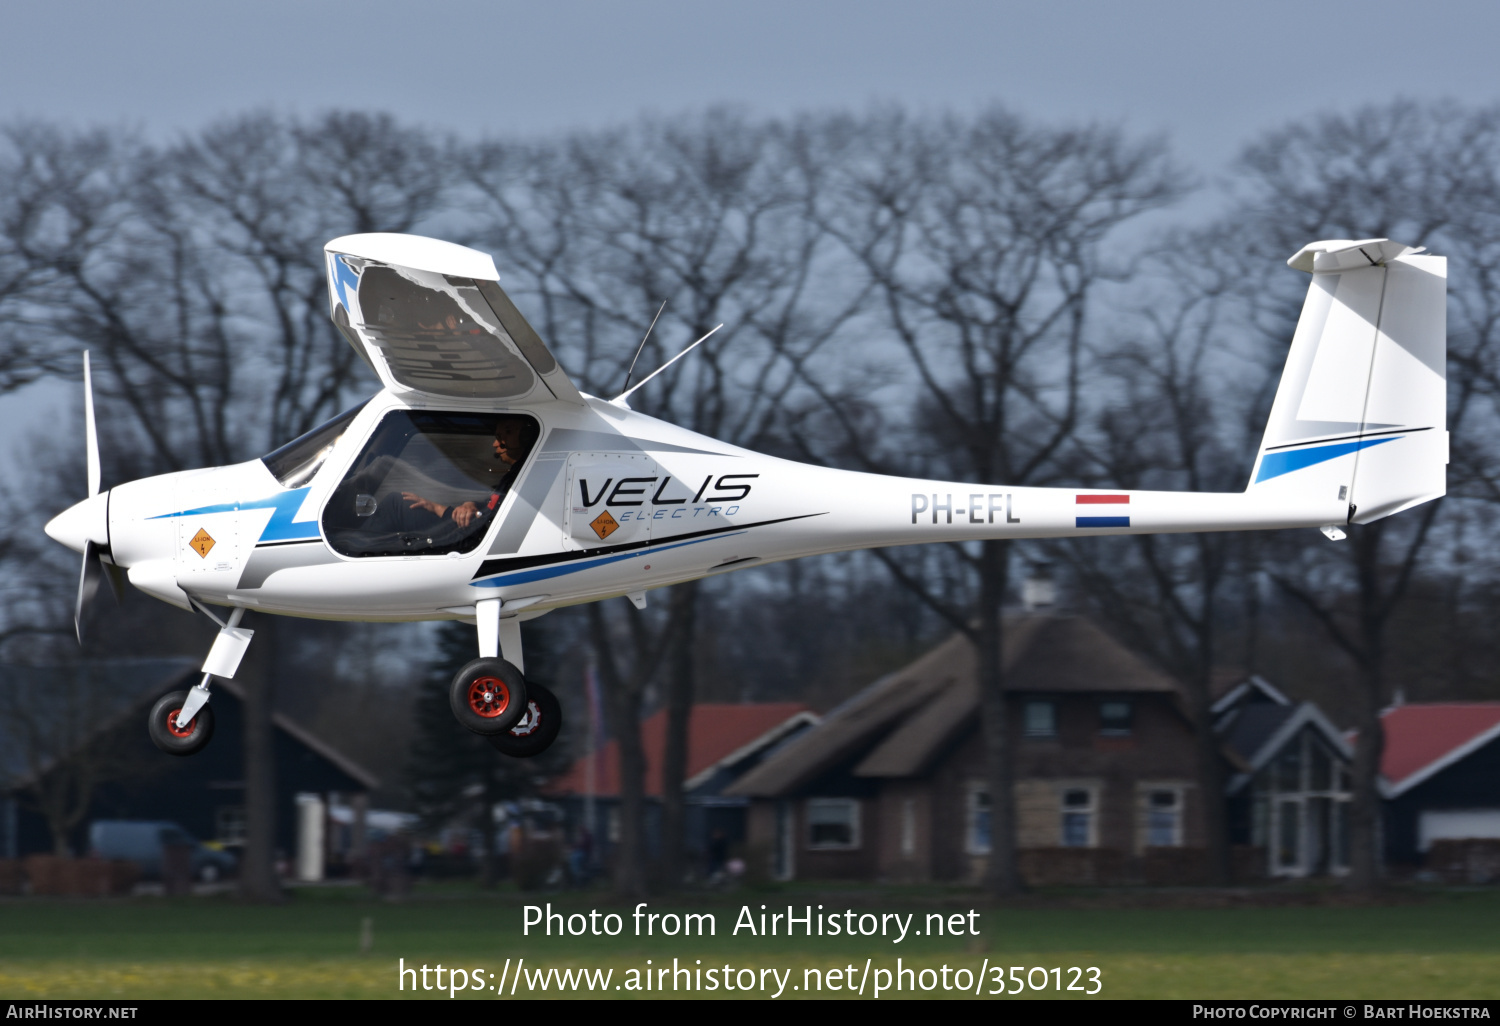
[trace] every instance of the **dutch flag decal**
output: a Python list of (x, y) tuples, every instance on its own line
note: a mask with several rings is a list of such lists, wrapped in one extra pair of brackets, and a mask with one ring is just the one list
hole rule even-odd
[(1075, 524), (1076, 528), (1117, 528), (1130, 526), (1130, 518), (1128, 514), (1128, 505), (1131, 497), (1127, 494), (1078, 494), (1076, 498), (1076, 504), (1082, 506), (1103, 506), (1108, 508), (1099, 512), (1112, 515), (1077, 515)]

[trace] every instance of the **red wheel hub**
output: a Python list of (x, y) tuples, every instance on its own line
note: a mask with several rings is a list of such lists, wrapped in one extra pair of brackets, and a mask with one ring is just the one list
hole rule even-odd
[(179, 738), (188, 738), (192, 733), (196, 723), (196, 716), (184, 727), (178, 727), (176, 722), (181, 712), (181, 708), (171, 709), (167, 716), (167, 729), (170, 734)]
[(468, 691), (468, 701), (471, 709), (475, 714), (488, 719), (500, 716), (507, 710), (510, 704), (510, 691), (505, 682), (496, 677), (484, 676), (471, 681)]

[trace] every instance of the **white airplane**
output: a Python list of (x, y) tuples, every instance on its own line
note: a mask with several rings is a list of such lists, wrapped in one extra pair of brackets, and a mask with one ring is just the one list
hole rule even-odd
[(581, 393), (501, 288), (491, 256), (447, 242), (407, 235), (367, 234), (337, 238), (325, 246), (332, 319), (384, 384), (375, 397), (260, 459), (236, 465), (159, 475), (102, 491), (87, 354), (84, 367), (89, 496), (46, 524), (47, 535), (84, 555), (76, 615), (78, 626), (104, 572), (172, 605), (201, 611), (221, 624), (197, 687), (165, 696), (150, 712), (150, 735), (162, 750), (183, 756), (200, 750), (211, 737), (210, 681), (233, 676), (253, 634), (239, 625), (245, 610), (328, 619), (370, 621), (460, 620), (476, 624), (479, 654), (453, 680), (449, 698), (458, 721), (508, 755), (535, 755), (556, 738), (562, 714), (552, 693), (525, 678), (519, 624), (559, 607), (624, 595), (642, 607), (648, 590), (776, 561), (838, 551), (931, 542), (1315, 527), (1337, 541), (1348, 523), (1366, 523), (1444, 495), (1447, 455), (1445, 357), (1446, 260), (1384, 239), (1312, 242), (1288, 262), (1313, 277), (1250, 481), (1240, 494), (1038, 488), (901, 478), (821, 468), (750, 452), (631, 410), (625, 394), (608, 401)]

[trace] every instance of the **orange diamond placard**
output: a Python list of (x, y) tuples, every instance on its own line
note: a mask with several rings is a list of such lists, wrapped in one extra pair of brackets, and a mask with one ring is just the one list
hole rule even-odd
[(199, 554), (200, 558), (206, 558), (207, 554), (215, 546), (215, 540), (201, 527), (189, 542), (189, 546)]
[(619, 525), (607, 510), (593, 520), (589, 525), (601, 540), (605, 539), (611, 534), (618, 529)]

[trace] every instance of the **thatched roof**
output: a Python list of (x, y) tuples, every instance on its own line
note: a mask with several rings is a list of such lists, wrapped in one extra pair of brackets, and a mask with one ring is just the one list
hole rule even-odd
[[(957, 633), (909, 665), (878, 680), (824, 717), (823, 723), (736, 781), (725, 793), (769, 797), (785, 794), (854, 759), (855, 776), (878, 778), (907, 777), (924, 773), (960, 732), (978, 721), (977, 653), (966, 637)], [(1018, 693), (1177, 693), (1176, 684), (1083, 617), (1051, 614), (1007, 616), (1005, 625), (1003, 658), (1007, 691)]]

